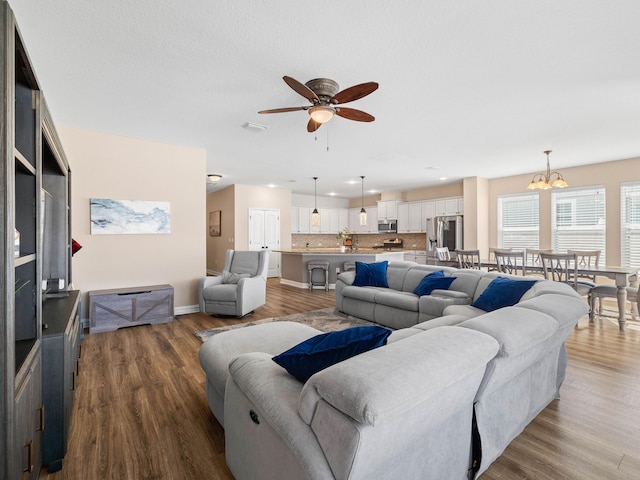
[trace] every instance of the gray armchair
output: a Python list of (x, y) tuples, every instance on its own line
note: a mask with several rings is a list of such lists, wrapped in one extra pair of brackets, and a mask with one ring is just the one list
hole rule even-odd
[(199, 292), (199, 298), (200, 312), (231, 316), (242, 317), (266, 303), (266, 284), (269, 252), (265, 250), (257, 251), (241, 251), (227, 250), (222, 275), (215, 277), (205, 277), (200, 281)]

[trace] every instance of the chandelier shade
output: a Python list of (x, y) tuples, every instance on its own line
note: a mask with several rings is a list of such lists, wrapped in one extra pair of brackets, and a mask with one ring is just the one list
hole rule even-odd
[(550, 172), (549, 154), (553, 151), (547, 150), (542, 153), (545, 153), (547, 158), (547, 164), (546, 171), (535, 175), (527, 187), (530, 190), (548, 190), (554, 188), (565, 188), (569, 186), (568, 183), (564, 180), (563, 175), (557, 171)]

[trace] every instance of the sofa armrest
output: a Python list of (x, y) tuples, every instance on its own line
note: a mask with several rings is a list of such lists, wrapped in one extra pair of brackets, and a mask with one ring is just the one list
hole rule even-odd
[(337, 282), (339, 281), (343, 282), (346, 286), (352, 285), (355, 279), (356, 273), (353, 271), (349, 271), (347, 272), (343, 272), (339, 274), (337, 278)]
[(419, 300), (419, 313), (435, 317), (439, 317), (443, 315), (443, 312), (446, 307), (452, 305), (470, 305), (472, 300), (466, 293), (456, 291), (435, 289), (430, 295), (421, 296)]

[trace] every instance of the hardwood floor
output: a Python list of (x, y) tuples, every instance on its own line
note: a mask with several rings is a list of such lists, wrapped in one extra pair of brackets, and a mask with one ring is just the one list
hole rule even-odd
[[(41, 478), (52, 480), (117, 479), (232, 479), (224, 458), (224, 432), (211, 413), (204, 394), (204, 375), (197, 358), (200, 341), (193, 335), (193, 331), (242, 322), (238, 320), (225, 320), (202, 314), (181, 315), (169, 324), (145, 326), (86, 336), (83, 342), (79, 381), (71, 426), (69, 446), (62, 471), (50, 474), (43, 468)], [(618, 333), (617, 325), (607, 320), (598, 320), (590, 326), (585, 318), (568, 338), (569, 364), (561, 400), (552, 402), (507, 449), (480, 479), (488, 480), (539, 479), (623, 480), (640, 478), (640, 331), (629, 330), (624, 334)], [(279, 279), (269, 279), (267, 293), (268, 303), (243, 320), (248, 321), (334, 306), (334, 293), (317, 290), (311, 292), (279, 284)]]

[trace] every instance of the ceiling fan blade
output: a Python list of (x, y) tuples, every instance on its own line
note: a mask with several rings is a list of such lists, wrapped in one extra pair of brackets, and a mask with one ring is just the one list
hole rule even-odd
[(318, 122), (317, 122), (312, 118), (310, 118), (310, 119), (307, 126), (307, 131), (310, 133), (315, 131), (323, 124)]
[(292, 89), (302, 96), (307, 99), (314, 104), (319, 103), (319, 98), (310, 88), (298, 81), (293, 78), (288, 76), (284, 76), (283, 79)]
[(378, 83), (374, 82), (369, 82), (350, 87), (337, 93), (332, 99), (332, 103), (344, 104), (364, 97), (375, 91), (379, 87)]
[(371, 122), (375, 120), (375, 117), (363, 111), (355, 109), (341, 107), (336, 109), (336, 115), (340, 116), (347, 119), (356, 121), (365, 122)]
[(259, 111), (258, 113), (261, 114), (280, 113), (296, 111), (302, 110), (306, 110), (310, 107), (303, 106), (301, 107), (289, 107), (273, 109)]

